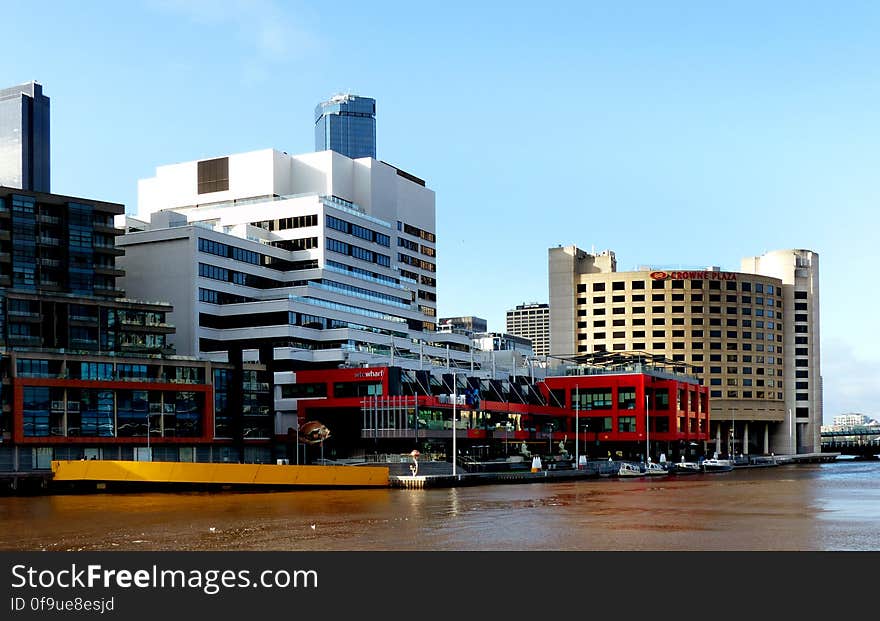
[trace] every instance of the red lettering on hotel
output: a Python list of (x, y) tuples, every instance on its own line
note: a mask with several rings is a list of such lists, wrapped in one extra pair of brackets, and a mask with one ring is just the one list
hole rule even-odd
[(726, 280), (724, 281), (736, 280), (736, 273), (730, 272), (702, 271), (654, 271), (649, 274), (652, 280), (665, 280), (669, 279), (676, 280), (683, 280), (687, 279), (694, 280)]

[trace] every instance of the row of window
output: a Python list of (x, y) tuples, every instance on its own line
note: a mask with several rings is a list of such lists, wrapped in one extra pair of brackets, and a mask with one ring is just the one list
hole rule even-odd
[(257, 227), (265, 229), (270, 231), (317, 226), (318, 222), (318, 214), (310, 214), (302, 216), (283, 218), (275, 220), (269, 220), (257, 222), (252, 222), (251, 225)]
[[(727, 318), (724, 324), (728, 327), (758, 328), (762, 329), (767, 328), (780, 330), (784, 327), (782, 323), (775, 324), (771, 321), (758, 320), (744, 319)], [(646, 326), (646, 318), (633, 317), (631, 318), (620, 318), (611, 320), (611, 327), (625, 327), (628, 320), (631, 326)], [(684, 318), (671, 317), (669, 321), (670, 325), (677, 326), (685, 326)], [(606, 319), (598, 319), (591, 322), (594, 328), (606, 327)], [(665, 317), (652, 318), (652, 325), (665, 325)], [(710, 318), (709, 326), (722, 326), (721, 318)], [(588, 322), (580, 319), (577, 323), (577, 329), (584, 329), (588, 327)], [(703, 318), (693, 318), (690, 325), (704, 325)], [(696, 329), (691, 331), (694, 337), (703, 337), (703, 329)], [(523, 322), (507, 322), (513, 325), (527, 325)], [(528, 325), (536, 325), (535, 322), (530, 322)], [(683, 329), (680, 335), (684, 336)]]
[(377, 264), (384, 267), (390, 267), (390, 257), (373, 251), (328, 237), (326, 240), (326, 248), (330, 251), (349, 256), (365, 261)]
[[(764, 391), (755, 391), (747, 390), (741, 392), (737, 390), (728, 390), (726, 394), (726, 398), (759, 399), (772, 399), (783, 400), (782, 392)], [(710, 391), (710, 396), (713, 398), (725, 398), (724, 391), (715, 389)]]
[[(777, 318), (782, 318), (783, 312), (769, 309), (746, 307), (725, 307), (723, 312), (721, 307), (709, 306), (708, 314), (725, 314), (732, 315), (741, 314), (745, 316), (751, 316)], [(641, 306), (633, 307), (614, 307), (610, 309), (612, 315), (645, 314), (647, 307)], [(684, 306), (673, 306), (669, 308), (672, 314), (682, 314), (688, 312), (693, 315), (700, 315), (706, 312), (704, 306), (692, 306), (687, 312)], [(652, 306), (651, 313), (657, 314), (667, 314), (667, 306)], [(601, 307), (592, 309), (592, 316), (603, 316), (607, 314), (607, 308)], [(577, 316), (587, 316), (588, 308), (578, 308)]]
[[(747, 281), (740, 282), (735, 280), (722, 281), (716, 280), (690, 280), (690, 289), (704, 289), (703, 283), (708, 282), (708, 290), (720, 290), (765, 293), (773, 296), (778, 288), (771, 284), (755, 283)], [(684, 289), (685, 280), (674, 279), (676, 280), (651, 280), (651, 290), (666, 289), (666, 281), (671, 283), (670, 289)], [(612, 281), (611, 286), (611, 291), (626, 291), (626, 281)], [(633, 290), (646, 290), (646, 281), (633, 280), (629, 281)], [(606, 282), (592, 282), (592, 291), (597, 292), (606, 291)], [(582, 283), (577, 285), (577, 293), (587, 292), (589, 283)]]
[[(781, 306), (781, 301), (770, 297), (766, 298), (759, 296), (748, 296), (744, 295), (739, 298), (735, 295), (726, 295), (724, 301), (728, 303), (754, 304), (760, 306)], [(650, 296), (652, 302), (667, 302), (667, 295), (663, 293), (655, 293)], [(627, 303), (627, 295), (611, 295), (610, 303)], [(632, 294), (629, 298), (629, 302), (646, 302), (646, 294)], [(608, 297), (603, 296), (595, 296), (591, 299), (592, 304), (608, 304)], [(668, 301), (677, 302), (685, 302), (685, 294), (668, 295)], [(701, 292), (690, 295), (690, 302), (704, 302), (704, 296)], [(709, 302), (722, 302), (721, 294), (711, 294), (707, 297)], [(588, 297), (577, 297), (578, 304), (588, 304)]]
[(318, 237), (311, 237), (283, 240), (270, 241), (267, 245), (287, 251), (298, 251), (312, 249), (318, 247)]
[[(744, 331), (740, 333), (736, 331), (727, 330), (723, 335), (728, 339), (780, 341), (779, 336), (771, 333)], [(645, 338), (646, 334), (646, 330), (635, 330), (629, 335), (624, 331), (615, 331), (611, 333), (611, 338), (615, 339), (636, 338)], [(667, 334), (666, 330), (658, 329), (651, 332), (652, 338), (666, 338)], [(606, 332), (595, 332), (591, 335), (593, 340), (604, 340), (608, 337)], [(686, 335), (684, 330), (674, 330), (670, 332), (672, 338), (682, 338)], [(709, 338), (722, 338), (722, 330), (709, 330)], [(703, 337), (704, 330), (694, 330), (690, 332), (694, 338), (699, 338)], [(589, 335), (584, 332), (578, 335), (578, 340), (587, 340)], [(684, 348), (683, 342), (680, 347), (674, 347), (678, 349)]]
[(434, 234), (414, 226), (397, 221), (398, 231), (402, 231), (408, 234), (422, 239), (431, 243), (434, 243), (436, 239)]
[(373, 242), (383, 246), (390, 247), (390, 236), (374, 231), (373, 230), (344, 220), (330, 215), (326, 215), (326, 226), (331, 229), (335, 230), (358, 237), (367, 241)]
[(256, 265), (262, 265), (262, 255), (256, 252), (232, 246), (222, 243), (202, 238), (198, 239), (198, 247), (199, 251)]
[(236, 284), (253, 288), (268, 289), (283, 287), (285, 284), (281, 282), (247, 273), (235, 271), (212, 265), (203, 263), (199, 263), (199, 276), (224, 282), (231, 282)]
[(431, 247), (419, 244), (413, 241), (400, 237), (398, 239), (398, 246), (413, 252), (420, 252), (425, 255), (431, 257), (436, 257), (436, 250)]
[(436, 272), (436, 265), (424, 260), (401, 253), (398, 253), (398, 262), (401, 263), (420, 268), (427, 271)]
[(214, 304), (234, 304), (255, 301), (255, 298), (252, 298), (204, 288), (199, 288), (199, 301)]
[(361, 268), (352, 266), (334, 261), (329, 259), (325, 261), (325, 266), (348, 273), (355, 277), (378, 282), (382, 284), (387, 284), (391, 286), (396, 286), (400, 284), (397, 279), (386, 275), (374, 272)]
[[(720, 350), (725, 349), (729, 351), (735, 351), (740, 350), (745, 351), (770, 352), (777, 351), (781, 354), (782, 346), (766, 345), (763, 343), (745, 343), (739, 344), (735, 342), (728, 342), (724, 348), (720, 342), (710, 342), (708, 350)], [(615, 343), (611, 345), (613, 351), (626, 351), (628, 348), (626, 343)], [(665, 342), (655, 342), (651, 344), (651, 350), (663, 350), (667, 349)], [(645, 342), (634, 342), (631, 346), (631, 350), (645, 350), (647, 347)], [(593, 352), (607, 351), (607, 346), (603, 343), (593, 344)], [(677, 350), (686, 350), (685, 343), (673, 343), (670, 349)], [(695, 342), (691, 344), (691, 348), (701, 350), (705, 348), (703, 342)], [(577, 352), (586, 352), (590, 351), (588, 345), (577, 345)]]

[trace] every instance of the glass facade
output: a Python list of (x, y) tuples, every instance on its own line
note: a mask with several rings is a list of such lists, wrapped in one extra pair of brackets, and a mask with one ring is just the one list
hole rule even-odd
[(9, 88), (0, 89), (0, 185), (27, 190), (46, 192), (50, 192), (50, 171), (49, 98), (43, 95), (41, 85), (33, 82)]
[(350, 158), (372, 157), (376, 158), (375, 104), (375, 99), (345, 94), (333, 96), (330, 100), (320, 103), (315, 110), (315, 151), (333, 150)]

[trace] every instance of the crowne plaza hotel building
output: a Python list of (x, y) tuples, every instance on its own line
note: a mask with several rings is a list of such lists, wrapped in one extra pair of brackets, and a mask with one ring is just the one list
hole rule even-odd
[(822, 413), (821, 380), (819, 358), (818, 255), (808, 250), (784, 250), (742, 260), (741, 272), (724, 271), (714, 267), (701, 270), (663, 270), (648, 267), (619, 273), (613, 251), (591, 254), (572, 246), (549, 249), (550, 315), (550, 357), (565, 358), (594, 355), (596, 351), (641, 353), (648, 360), (661, 357), (672, 361), (678, 371), (694, 374), (709, 390), (711, 419), (708, 450), (736, 454), (786, 454), (818, 452)]

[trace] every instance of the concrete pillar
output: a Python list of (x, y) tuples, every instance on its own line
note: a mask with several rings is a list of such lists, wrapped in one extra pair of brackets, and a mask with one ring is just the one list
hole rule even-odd
[(764, 433), (763, 448), (763, 454), (769, 454), (769, 423), (765, 423)]
[(749, 424), (745, 422), (744, 426), (743, 445), (743, 454), (748, 456), (749, 452)]
[(716, 426), (715, 450), (720, 455), (722, 451), (721, 448), (721, 427), (720, 423), (717, 423)]

